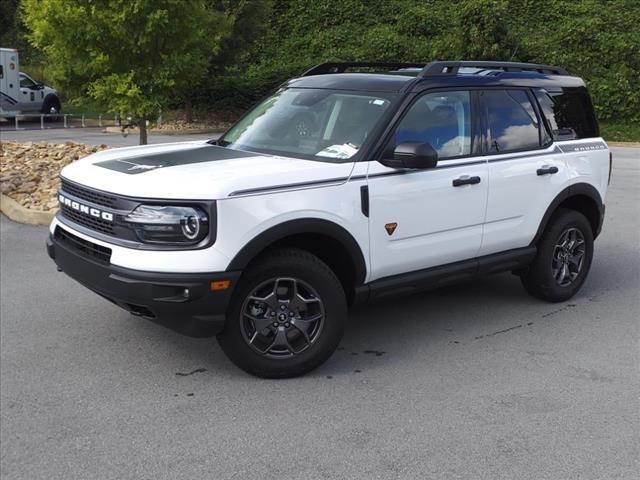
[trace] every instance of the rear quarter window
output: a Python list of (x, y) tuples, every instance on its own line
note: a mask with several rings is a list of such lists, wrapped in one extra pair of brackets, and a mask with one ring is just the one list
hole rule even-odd
[(590, 97), (585, 88), (564, 88), (559, 91), (547, 91), (543, 89), (535, 89), (534, 93), (551, 134), (554, 140), (568, 140), (593, 137), (599, 137), (599, 130)]

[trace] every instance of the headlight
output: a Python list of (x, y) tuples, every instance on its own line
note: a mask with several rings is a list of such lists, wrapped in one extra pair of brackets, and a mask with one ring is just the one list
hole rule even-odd
[(140, 205), (132, 212), (124, 217), (124, 221), (131, 225), (140, 241), (146, 243), (169, 244), (196, 244), (206, 237), (209, 229), (207, 214), (200, 209), (192, 207), (170, 206)]

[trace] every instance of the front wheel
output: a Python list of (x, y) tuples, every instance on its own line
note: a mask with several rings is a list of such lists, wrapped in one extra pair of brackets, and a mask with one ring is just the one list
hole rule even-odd
[(224, 331), (217, 338), (223, 350), (233, 363), (247, 372), (260, 377), (271, 378), (281, 378), (301, 375), (315, 368), (327, 360), (337, 347), (342, 337), (347, 316), (347, 303), (342, 285), (330, 268), (317, 257), (305, 251), (296, 249), (281, 249), (272, 252), (249, 267), (241, 279), (231, 302)]
[(528, 292), (535, 297), (552, 302), (560, 302), (571, 298), (580, 288), (585, 280), (591, 266), (594, 247), (592, 228), (589, 222), (584, 215), (576, 211), (567, 209), (559, 209), (552, 217), (538, 245), (538, 252), (533, 262), (521, 278), (523, 285)]
[(61, 104), (59, 100), (56, 96), (50, 95), (45, 98), (42, 106), (41, 113), (51, 115), (53, 116), (47, 118), (48, 121), (56, 121), (59, 119), (59, 115), (61, 111)]

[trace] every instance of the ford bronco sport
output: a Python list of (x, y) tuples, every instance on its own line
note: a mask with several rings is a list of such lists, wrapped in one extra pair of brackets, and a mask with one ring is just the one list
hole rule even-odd
[(370, 63), (324, 63), (289, 81), (244, 116), (218, 140), (121, 148), (95, 153), (66, 167), (61, 173), (60, 210), (51, 225), (47, 248), (60, 270), (132, 314), (183, 327), (206, 325), (235, 365), (259, 377), (283, 377), (303, 374), (326, 361), (341, 341), (349, 304), (504, 271), (517, 273), (528, 293), (552, 303), (567, 300), (580, 289), (591, 266), (595, 240), (601, 228), (611, 163), (610, 151), (600, 135), (592, 104), (583, 81), (559, 67), (508, 62), (437, 62), (426, 64)]

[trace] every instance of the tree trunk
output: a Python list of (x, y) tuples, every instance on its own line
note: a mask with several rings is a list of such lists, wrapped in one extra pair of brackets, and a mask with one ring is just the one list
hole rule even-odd
[(139, 131), (139, 144), (141, 145), (145, 145), (148, 143), (147, 140), (147, 133), (146, 118), (141, 118), (138, 123)]
[(193, 122), (193, 118), (192, 103), (191, 98), (187, 98), (185, 101), (185, 120), (188, 124)]

